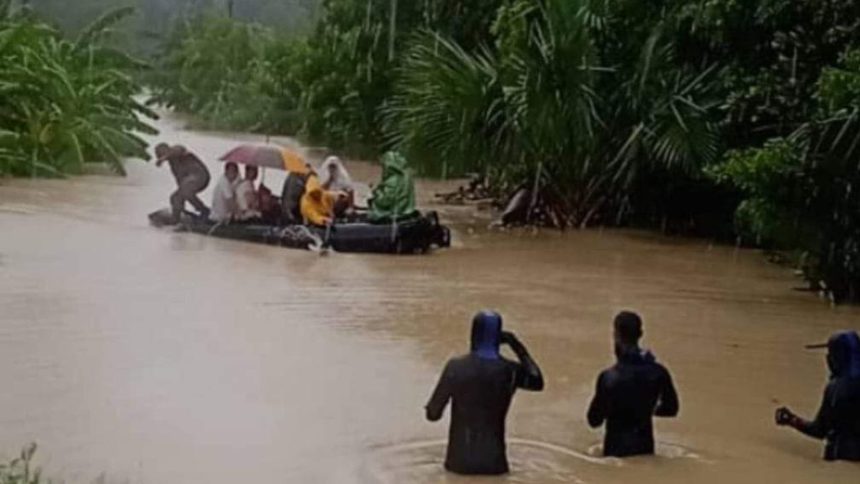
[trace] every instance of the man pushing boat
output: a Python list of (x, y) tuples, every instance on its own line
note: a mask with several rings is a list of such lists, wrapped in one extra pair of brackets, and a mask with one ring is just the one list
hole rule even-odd
[(177, 185), (177, 190), (170, 195), (170, 202), (172, 213), (172, 223), (178, 223), (186, 202), (190, 203), (203, 219), (208, 218), (211, 210), (199, 199), (198, 194), (205, 190), (210, 181), (210, 173), (204, 164), (196, 155), (180, 145), (171, 146), (165, 143), (160, 143), (155, 148), (156, 164), (158, 168), (166, 161), (169, 165)]

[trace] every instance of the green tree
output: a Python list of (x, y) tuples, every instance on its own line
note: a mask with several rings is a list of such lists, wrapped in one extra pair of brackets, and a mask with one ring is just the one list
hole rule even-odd
[(817, 97), (821, 102), (815, 118), (807, 122), (788, 136), (773, 139), (763, 147), (733, 152), (727, 163), (710, 170), (717, 180), (731, 184), (744, 194), (745, 199), (738, 209), (737, 218), (741, 232), (771, 246), (796, 252), (798, 261), (810, 281), (829, 291), (836, 300), (860, 300), (860, 195), (855, 187), (860, 186), (860, 169), (856, 161), (860, 151), (860, 110), (856, 101), (860, 95), (860, 65), (857, 50), (845, 54), (842, 68), (826, 68), (818, 84)]
[(154, 114), (135, 100), (141, 89), (128, 74), (129, 70), (138, 67), (136, 61), (107, 45), (112, 27), (132, 13), (130, 9), (121, 9), (108, 12), (80, 32), (75, 40), (63, 38), (58, 32), (26, 13), (12, 13), (9, 0), (0, 0), (0, 174), (23, 175), (59, 175), (65, 173), (79, 173), (86, 162), (108, 162), (116, 171), (123, 173), (122, 159), (126, 157), (148, 158), (146, 144), (136, 133), (156, 133), (141, 118), (155, 118)]

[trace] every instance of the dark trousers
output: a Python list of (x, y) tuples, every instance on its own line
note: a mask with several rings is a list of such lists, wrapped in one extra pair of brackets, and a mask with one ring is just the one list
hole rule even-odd
[(209, 208), (201, 201), (197, 195), (207, 187), (210, 178), (198, 175), (188, 175), (179, 182), (177, 190), (170, 195), (170, 202), (174, 219), (178, 221), (183, 211), (186, 202), (190, 203), (199, 214), (203, 216), (208, 216), (209, 212)]

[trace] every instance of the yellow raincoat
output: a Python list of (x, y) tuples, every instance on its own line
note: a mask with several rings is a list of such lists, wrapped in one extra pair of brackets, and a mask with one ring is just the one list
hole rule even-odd
[(337, 197), (336, 193), (324, 190), (320, 184), (316, 176), (312, 175), (308, 179), (306, 183), (305, 193), (302, 197), (300, 207), (303, 218), (309, 223), (315, 225), (325, 225), (327, 221), (333, 220), (334, 210)]

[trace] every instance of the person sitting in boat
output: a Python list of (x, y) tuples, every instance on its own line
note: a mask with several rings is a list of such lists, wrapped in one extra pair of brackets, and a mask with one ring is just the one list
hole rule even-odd
[(245, 178), (236, 184), (236, 199), (238, 208), (237, 219), (242, 221), (246, 221), (261, 218), (260, 205), (257, 191), (255, 187), (255, 182), (258, 176), (259, 171), (257, 167), (252, 165), (246, 165), (245, 170)]
[(314, 174), (313, 167), (309, 164), (305, 164), (303, 171), (293, 171), (289, 172), (283, 186), (281, 197), (281, 216), (283, 225), (290, 225), (302, 223), (301, 201), (305, 191), (307, 181), (310, 176)]
[(218, 182), (213, 193), (212, 204), (210, 219), (219, 223), (226, 223), (231, 221), (236, 214), (238, 209), (236, 201), (236, 192), (235, 188), (236, 182), (239, 178), (239, 169), (237, 163), (229, 162), (224, 165), (224, 174)]
[[(339, 158), (335, 156), (330, 156), (324, 162), (321, 167), (321, 184), (324, 190), (335, 192), (340, 192), (346, 195), (346, 209), (353, 207), (355, 198), (355, 188), (351, 178), (348, 172)], [(342, 196), (338, 199), (344, 199)]]
[(282, 218), (281, 205), (279, 200), (274, 195), (269, 188), (262, 184), (261, 184), (257, 191), (259, 203), (259, 207), (263, 223), (270, 225), (279, 225)]
[(395, 221), (413, 216), (416, 212), (414, 183), (405, 158), (397, 152), (391, 151), (384, 155), (382, 159), (383, 169), (380, 183), (373, 189), (369, 205), (369, 219), (373, 222), (382, 222)]
[(323, 189), (318, 179), (314, 174), (307, 177), (305, 192), (301, 200), (301, 214), (306, 223), (313, 225), (323, 226), (327, 226), (333, 223), (335, 216), (335, 206), (338, 200), (338, 194)]

